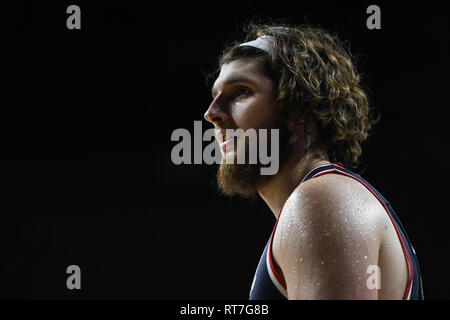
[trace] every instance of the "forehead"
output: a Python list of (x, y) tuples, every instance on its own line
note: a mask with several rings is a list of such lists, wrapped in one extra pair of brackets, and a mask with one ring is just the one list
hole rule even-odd
[(216, 91), (226, 85), (231, 83), (238, 82), (250, 82), (264, 86), (265, 85), (270, 85), (271, 81), (260, 72), (258, 66), (258, 60), (254, 58), (242, 58), (222, 65), (220, 73), (213, 86), (213, 91)]
[(261, 75), (258, 71), (258, 63), (257, 59), (253, 58), (241, 58), (222, 65), (220, 73), (218, 79), (232, 73), (249, 73), (257, 75)]

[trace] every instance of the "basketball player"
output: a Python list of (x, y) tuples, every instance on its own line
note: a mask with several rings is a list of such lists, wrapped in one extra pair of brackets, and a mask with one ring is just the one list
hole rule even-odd
[(224, 153), (236, 153), (236, 148), (225, 147), (231, 144), (237, 145), (235, 136), (225, 136), (226, 129), (279, 129), (279, 171), (273, 175), (260, 175), (261, 164), (231, 164), (222, 162), (218, 171), (218, 186), (225, 195), (240, 195), (246, 197), (261, 197), (276, 217), (276, 222), (258, 265), (250, 292), (250, 299), (423, 299), (421, 279), (417, 257), (405, 231), (388, 201), (363, 178), (348, 169), (355, 167), (361, 154), (361, 144), (367, 137), (374, 122), (366, 94), (350, 54), (338, 38), (319, 28), (258, 25), (248, 26), (246, 39), (224, 50), (220, 60), (218, 74), (212, 89), (213, 100), (204, 117), (215, 126), (217, 139), (221, 146), (223, 158), (230, 157)]

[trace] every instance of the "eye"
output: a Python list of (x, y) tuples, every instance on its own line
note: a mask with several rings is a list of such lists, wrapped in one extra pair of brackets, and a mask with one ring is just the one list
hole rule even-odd
[(247, 96), (251, 94), (251, 90), (249, 88), (245, 87), (238, 87), (236, 91), (236, 95), (239, 97)]

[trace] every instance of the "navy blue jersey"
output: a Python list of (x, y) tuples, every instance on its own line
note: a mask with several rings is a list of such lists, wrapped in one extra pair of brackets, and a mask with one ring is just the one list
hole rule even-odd
[[(318, 166), (304, 177), (301, 183), (324, 174), (331, 173), (338, 173), (353, 178), (362, 184), (378, 199), (385, 209), (391, 220), (394, 226), (401, 243), (409, 269), (409, 277), (406, 289), (403, 298), (405, 300), (423, 300), (423, 296), (422, 281), (418, 261), (416, 254), (402, 225), (390, 204), (379, 192), (360, 176), (336, 164)], [(280, 213), (274, 227), (271, 235), (266, 245), (260, 260), (255, 274), (250, 292), (250, 300), (283, 300), (288, 298), (286, 284), (282, 276), (281, 277), (275, 269), (272, 254), (272, 243), (278, 220), (283, 209), (281, 208)]]

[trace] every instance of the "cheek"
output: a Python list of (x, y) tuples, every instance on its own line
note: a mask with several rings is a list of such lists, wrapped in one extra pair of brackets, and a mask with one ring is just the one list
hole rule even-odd
[(237, 128), (241, 128), (245, 130), (249, 128), (271, 128), (277, 122), (278, 116), (278, 112), (274, 104), (270, 104), (261, 99), (254, 98), (244, 101), (236, 103), (232, 110), (231, 115), (235, 123)]

